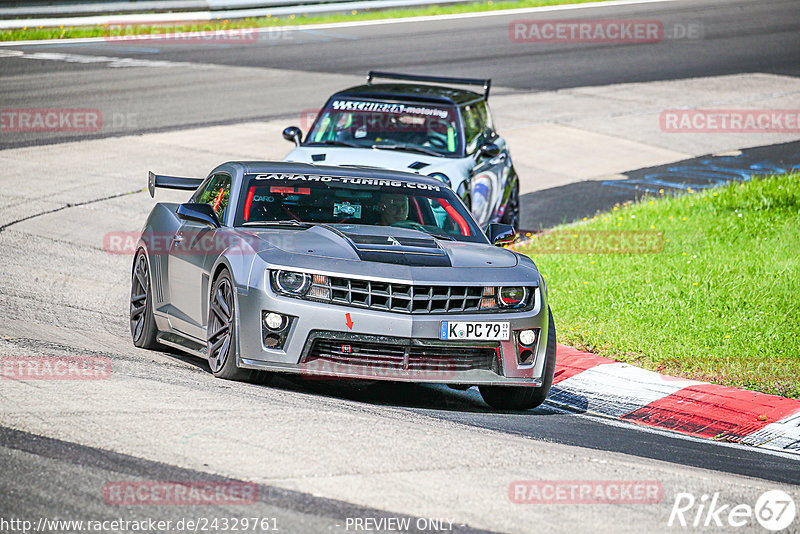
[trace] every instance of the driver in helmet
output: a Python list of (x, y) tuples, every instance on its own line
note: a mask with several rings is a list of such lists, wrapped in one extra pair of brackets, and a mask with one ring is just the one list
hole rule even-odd
[(408, 199), (407, 195), (397, 194), (392, 194), (384, 193), (379, 196), (378, 208), (380, 212), (380, 217), (381, 225), (390, 226), (399, 222), (407, 220), (409, 208)]

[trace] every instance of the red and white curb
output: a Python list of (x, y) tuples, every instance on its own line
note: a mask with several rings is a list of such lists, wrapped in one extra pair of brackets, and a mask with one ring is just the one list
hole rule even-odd
[(800, 455), (800, 400), (787, 398), (707, 383), (671, 377), (565, 346), (559, 344), (557, 352), (557, 366), (548, 402), (571, 409), (594, 413), (645, 426), (669, 430), (696, 437), (745, 444), (767, 449)]

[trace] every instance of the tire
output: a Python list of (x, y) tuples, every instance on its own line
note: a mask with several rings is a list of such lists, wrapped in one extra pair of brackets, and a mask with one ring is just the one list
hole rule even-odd
[(515, 231), (519, 231), (520, 215), (519, 186), (519, 181), (517, 178), (509, 196), (501, 222), (512, 226)]
[(136, 253), (133, 264), (129, 316), (132, 339), (135, 346), (141, 348), (151, 350), (158, 350), (162, 348), (157, 339), (158, 332), (153, 314), (152, 296), (148, 260), (145, 252), (141, 250)]
[(236, 363), (237, 357), (237, 341), (235, 288), (228, 270), (223, 270), (213, 283), (210, 295), (207, 329), (207, 353), (209, 366), (213, 375), (218, 378), (230, 380), (247, 381), (259, 384), (267, 384), (273, 375), (262, 371), (239, 368)]
[(548, 338), (543, 382), (540, 387), (499, 386), (479, 386), (480, 393), (484, 401), (493, 408), (508, 410), (525, 410), (535, 408), (542, 404), (549, 393), (554, 377), (556, 361), (556, 334), (552, 312), (548, 308), (549, 321), (548, 332)]

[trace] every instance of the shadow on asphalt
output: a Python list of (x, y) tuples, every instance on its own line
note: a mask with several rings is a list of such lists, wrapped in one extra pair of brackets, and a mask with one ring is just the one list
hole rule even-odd
[(553, 412), (543, 409), (519, 411), (493, 409), (483, 402), (475, 386), (465, 391), (453, 389), (445, 385), (437, 384), (413, 383), (382, 381), (368, 381), (300, 378), (287, 375), (276, 376), (268, 386), (290, 391), (294, 391), (382, 406), (431, 410), (442, 412), (456, 412), (480, 414), (529, 414), (546, 415)]
[[(266, 387), (352, 401), (381, 406), (471, 413), (534, 414), (545, 415), (556, 412), (540, 408), (533, 410), (518, 411), (493, 409), (483, 402), (475, 386), (465, 391), (454, 389), (442, 384), (396, 382), (380, 380), (369, 380), (305, 377), (284, 373), (272, 373), (272, 378)], [(211, 374), (207, 360), (175, 350), (168, 349), (161, 353)]]

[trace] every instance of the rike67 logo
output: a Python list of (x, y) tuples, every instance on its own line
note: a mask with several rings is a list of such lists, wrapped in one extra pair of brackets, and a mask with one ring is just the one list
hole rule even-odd
[(669, 527), (688, 527), (694, 530), (701, 527), (736, 528), (752, 525), (756, 522), (769, 531), (775, 532), (785, 530), (794, 522), (796, 514), (796, 506), (792, 497), (782, 490), (770, 490), (761, 495), (757, 500), (755, 505), (724, 503), (718, 491), (712, 495), (703, 494), (699, 499), (689, 493), (677, 493), (668, 522)]

